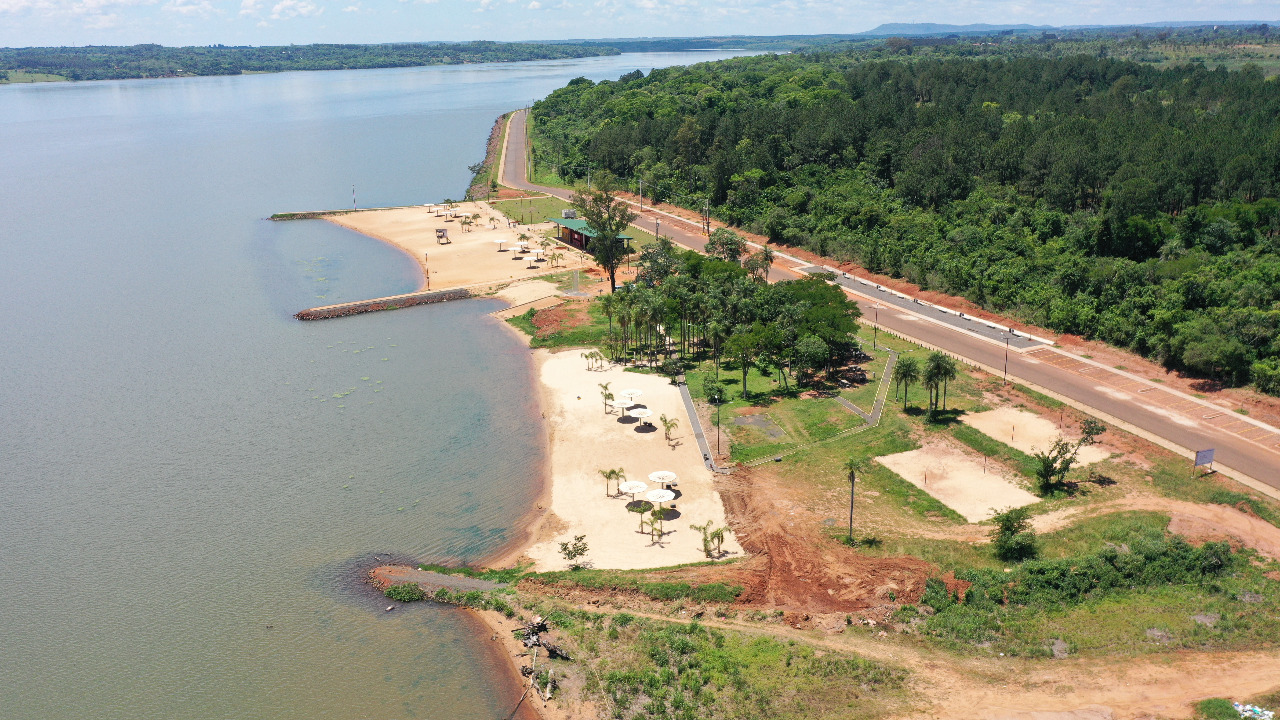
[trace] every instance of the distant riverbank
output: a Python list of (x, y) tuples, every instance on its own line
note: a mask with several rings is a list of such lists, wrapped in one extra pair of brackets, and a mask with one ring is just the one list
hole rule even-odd
[(321, 44), (293, 46), (233, 47), (220, 46), (168, 47), (157, 45), (66, 47), (0, 48), (0, 83), (5, 83), (216, 76), (296, 71), (368, 69), (583, 58), (619, 55), (620, 51), (604, 44), (508, 43), (477, 41), (464, 43), (405, 43), (366, 45)]

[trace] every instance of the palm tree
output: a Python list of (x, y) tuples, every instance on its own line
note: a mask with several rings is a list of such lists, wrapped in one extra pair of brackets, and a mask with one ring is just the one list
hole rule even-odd
[(625, 472), (621, 467), (616, 469), (598, 470), (598, 473), (605, 479), (606, 485), (606, 497), (609, 497), (609, 483), (612, 481), (619, 485), (626, 480)]
[(939, 352), (933, 352), (926, 359), (922, 374), (922, 381), (929, 392), (929, 407), (931, 411), (937, 408), (942, 382), (942, 361), (946, 356)]
[(958, 375), (957, 365), (953, 357), (944, 355), (939, 370), (943, 384), (942, 409), (946, 411), (946, 398), (949, 381), (954, 380)]
[(664, 435), (667, 442), (671, 442), (671, 432), (679, 426), (678, 420), (674, 418), (668, 418), (665, 414), (661, 414), (659, 419), (664, 429)]
[(728, 526), (724, 526), (709, 532), (709, 540), (715, 543), (716, 547), (715, 551), (717, 556), (723, 555), (722, 547), (727, 532), (733, 532)]
[(896, 389), (900, 384), (903, 388), (904, 412), (907, 407), (910, 384), (921, 380), (921, 373), (918, 361), (913, 357), (898, 358), (893, 371), (892, 378)]
[(713, 541), (711, 537), (713, 522), (709, 520), (702, 525), (690, 524), (690, 529), (696, 530), (700, 532), (703, 552), (708, 559), (713, 559), (713, 552), (712, 547)]
[(602, 400), (604, 404), (606, 413), (608, 412), (609, 403), (615, 399), (615, 396), (609, 391), (610, 382), (599, 383)]
[(613, 318), (617, 311), (618, 307), (618, 296), (612, 293), (602, 296), (599, 300), (602, 312), (606, 315), (609, 323), (609, 331), (613, 332)]
[(775, 255), (774, 251), (769, 246), (765, 245), (758, 254), (761, 256), (761, 261), (764, 280), (767, 282), (770, 269), (774, 259)]
[(857, 475), (863, 471), (865, 466), (865, 462), (851, 457), (846, 463), (844, 467), (848, 475), (848, 479), (850, 484), (850, 505), (848, 535), (848, 539), (852, 544), (853, 538), (852, 531), (853, 525), (854, 505)]

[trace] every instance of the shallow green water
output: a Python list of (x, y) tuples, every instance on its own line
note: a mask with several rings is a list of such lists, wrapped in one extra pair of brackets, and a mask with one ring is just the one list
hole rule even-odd
[(419, 281), (414, 262), (396, 251), (323, 222), (269, 223), (270, 212), (346, 206), (354, 183), (361, 206), (415, 203), (461, 195), (494, 117), (579, 75), (609, 79), (634, 69), (707, 59), (707, 54), (655, 54), (527, 64), (0, 87), (0, 163), (7, 181), (0, 202), (0, 601), (0, 719), (491, 718), (505, 715), (514, 699), (464, 614), (427, 604), (386, 614), (357, 581), (377, 552), (434, 561), (476, 559), (502, 546), (529, 500), (543, 458), (526, 352), (485, 314), (499, 307), (494, 301), (469, 301), (311, 323), (291, 319), (298, 308), (410, 291)]

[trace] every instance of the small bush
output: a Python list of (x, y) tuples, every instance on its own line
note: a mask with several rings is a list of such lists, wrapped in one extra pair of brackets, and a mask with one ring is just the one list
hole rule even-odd
[(415, 583), (407, 582), (405, 583), (393, 584), (384, 590), (384, 595), (393, 600), (401, 602), (415, 602), (424, 600), (427, 594)]
[(1035, 534), (1031, 527), (1028, 510), (1024, 507), (1010, 509), (993, 517), (998, 526), (991, 533), (996, 557), (1005, 562), (1019, 562), (1036, 558), (1039, 552)]
[(1223, 698), (1211, 698), (1198, 702), (1195, 707), (1197, 718), (1205, 720), (1239, 720), (1241, 716), (1235, 709), (1231, 701)]
[(945, 583), (937, 578), (929, 578), (926, 582), (926, 588), (919, 604), (927, 605), (937, 612), (941, 612), (955, 604), (954, 599), (947, 589)]

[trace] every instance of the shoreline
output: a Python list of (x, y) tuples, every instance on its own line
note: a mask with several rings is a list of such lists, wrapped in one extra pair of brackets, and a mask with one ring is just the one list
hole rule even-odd
[(499, 325), (521, 342), (525, 349), (526, 378), (530, 386), (539, 389), (535, 396), (539, 419), (538, 423), (542, 453), (535, 479), (534, 500), (512, 525), (513, 537), (477, 562), (477, 566), (499, 568), (516, 565), (534, 544), (552, 513), (550, 509), (553, 485), (551, 469), (551, 434), (547, 416), (548, 399), (545, 388), (538, 377), (541, 367), (528, 336), (504, 320), (492, 318)]

